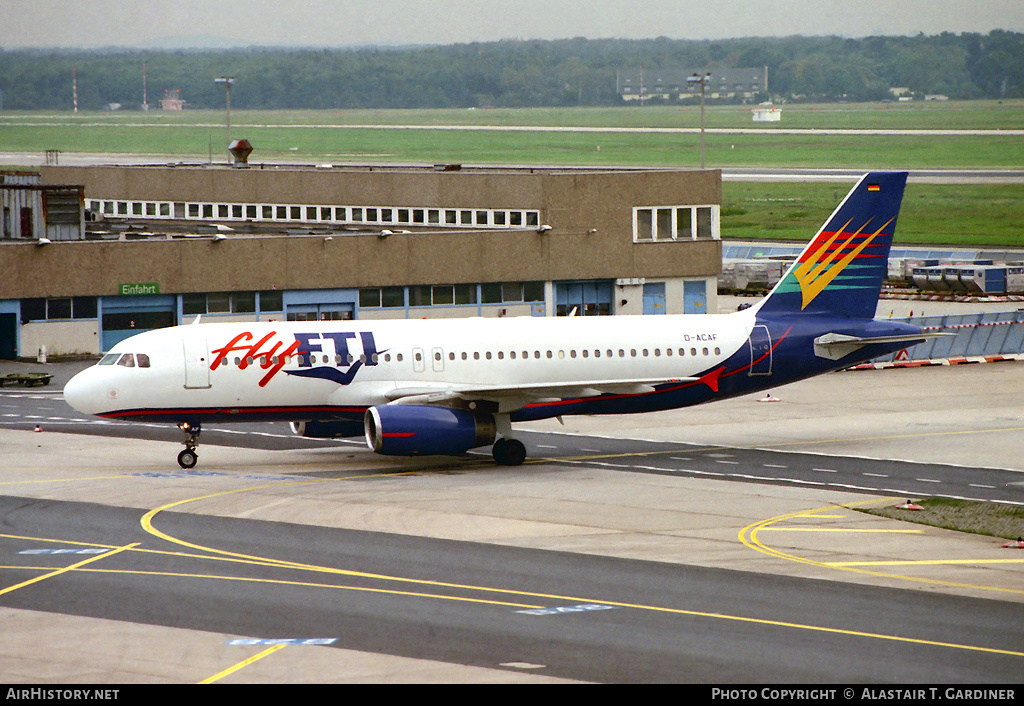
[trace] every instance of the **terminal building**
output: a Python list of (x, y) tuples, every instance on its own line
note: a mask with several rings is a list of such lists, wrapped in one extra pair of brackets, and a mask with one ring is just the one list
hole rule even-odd
[[(43, 166), (34, 184), (0, 184), (0, 194), (30, 191), (60, 193), (60, 231), (46, 230), (50, 216), (44, 199), (37, 204), (43, 216), (4, 209), (3, 237), (0, 248), (0, 357), (35, 357), (44, 349), (48, 355), (96, 355), (137, 332), (182, 323), (220, 321), (706, 313), (717, 310), (716, 283), (723, 262), (719, 228), (721, 173), (714, 170), (480, 168), (446, 164), (433, 167), (252, 165), (173, 164), (148, 166)], [(77, 224), (67, 205), (69, 192), (79, 200)]]

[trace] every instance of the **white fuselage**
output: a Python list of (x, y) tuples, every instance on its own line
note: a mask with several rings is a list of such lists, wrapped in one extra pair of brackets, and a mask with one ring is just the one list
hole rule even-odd
[[(217, 409), (229, 416), (234, 409), (242, 419), (263, 410), (265, 418), (310, 419), (329, 408), (368, 407), (435, 392), (503, 388), (500, 412), (513, 412), (533, 399), (577, 395), (581, 385), (617, 384), (621, 386), (687, 378), (720, 364), (745, 345), (755, 320), (743, 312), (729, 315), (589, 317), (242, 323), (199, 324), (145, 332), (117, 344), (102, 362), (76, 376), (64, 391), (69, 403), (81, 411), (97, 415), (134, 417), (145, 411), (173, 416), (172, 411)], [(149, 367), (125, 365), (124, 354), (147, 355)]]

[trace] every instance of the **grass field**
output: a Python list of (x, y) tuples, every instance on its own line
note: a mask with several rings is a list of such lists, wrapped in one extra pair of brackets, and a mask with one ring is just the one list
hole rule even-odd
[(895, 507), (873, 508), (856, 508), (862, 512), (937, 527), (1013, 540), (1024, 534), (1024, 509), (997, 503), (972, 501), (937, 497), (914, 501), (922, 509), (918, 511), (903, 510)]
[[(369, 129), (329, 127), (257, 127), (233, 124), (232, 137), (246, 137), (255, 146), (251, 162), (292, 158), (317, 162), (332, 161), (550, 165), (696, 167), (700, 162), (698, 134), (554, 132)], [(710, 167), (816, 167), (873, 168), (1010, 168), (1024, 165), (1024, 140), (1018, 136), (898, 136), (866, 135), (852, 136), (765, 134), (713, 134), (706, 134), (706, 161)], [(0, 142), (4, 150), (40, 152), (53, 148), (66, 152), (102, 152), (155, 154), (179, 157), (224, 160), (225, 129), (220, 125), (138, 125), (109, 124), (13, 125), (0, 122)]]
[[(700, 138), (696, 133), (381, 129), (364, 126), (462, 126), (588, 128), (698, 128), (699, 107), (648, 106), (615, 108), (463, 110), (235, 111), (232, 115), (232, 137), (249, 139), (255, 150), (249, 161), (290, 159), (315, 163), (438, 163), (540, 165), (698, 167)], [(1024, 130), (1024, 101), (996, 101), (784, 106), (781, 123), (753, 125), (748, 106), (711, 106), (706, 111), (708, 129), (766, 128), (756, 134), (706, 134), (706, 160), (709, 167), (807, 167), (871, 169), (976, 168), (1024, 168), (1024, 138), (1017, 135), (907, 134), (885, 135), (786, 134), (783, 129), (960, 130)], [(225, 127), (223, 111), (177, 111), (42, 114), (0, 113), (0, 151), (130, 153), (165, 155), (181, 159), (224, 160)], [(900, 242), (973, 246), (1024, 247), (1024, 189), (1018, 185), (911, 185), (908, 189), (897, 237)], [(850, 184), (788, 183), (765, 184), (727, 181), (723, 186), (722, 237), (740, 239), (780, 238), (805, 241), (829, 214)]]
[[(654, 129), (700, 127), (699, 107), (644, 107), (556, 109), (336, 111), (234, 111), (232, 137), (247, 137), (256, 149), (251, 160), (283, 158), (484, 164), (659, 166), (698, 166), (698, 135), (691, 133), (562, 132), (370, 129), (356, 126), (453, 126)], [(785, 128), (812, 129), (929, 130), (942, 129), (1007, 130), (1024, 128), (1024, 101), (979, 101), (878, 104), (784, 106), (782, 122), (754, 125), (746, 106), (715, 106), (707, 108), (706, 123), (708, 130), (763, 128), (758, 134), (706, 134), (706, 156), (709, 166), (734, 167), (775, 166), (881, 168), (1021, 167), (1024, 163), (1024, 138), (1008, 135), (788, 135)], [(13, 151), (125, 152), (195, 157), (222, 157), (225, 139), (224, 112), (186, 111), (21, 114), (0, 112), (0, 147)]]
[[(910, 183), (906, 190), (896, 232), (896, 242), (901, 245), (916, 244), (987, 248), (1024, 248), (1024, 188), (1019, 185), (943, 185)], [(805, 241), (814, 234), (849, 189), (850, 184), (826, 183), (777, 183), (767, 184), (731, 181), (723, 183), (721, 230), (724, 238), (743, 240), (782, 240)]]

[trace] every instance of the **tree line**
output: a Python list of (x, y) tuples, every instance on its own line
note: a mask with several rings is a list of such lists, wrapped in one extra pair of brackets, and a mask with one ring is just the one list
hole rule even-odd
[(137, 110), (143, 99), (143, 64), (150, 106), (176, 90), (190, 108), (221, 108), (225, 90), (212, 79), (226, 74), (237, 78), (231, 93), (232, 108), (250, 109), (465, 108), (471, 107), (608, 106), (623, 103), (616, 91), (616, 72), (644, 69), (679, 70), (767, 66), (770, 99), (822, 101), (841, 100), (878, 100), (891, 97), (889, 87), (904, 87), (918, 94), (943, 94), (953, 98), (1016, 98), (1024, 96), (1024, 34), (997, 30), (984, 35), (975, 33), (857, 38), (823, 37), (746, 38), (725, 40), (621, 39), (511, 40), (443, 46), (344, 49), (258, 48), (223, 50), (0, 50), (0, 108), (7, 110), (66, 110), (72, 106), (72, 70), (76, 76), (78, 107), (82, 110), (100, 110), (114, 103)]

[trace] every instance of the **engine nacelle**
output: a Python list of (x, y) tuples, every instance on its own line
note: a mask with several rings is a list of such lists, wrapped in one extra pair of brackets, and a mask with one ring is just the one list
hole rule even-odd
[(411, 456), (416, 455), (459, 455), (472, 448), (493, 444), (496, 437), (496, 424), (492, 415), (458, 409), (418, 405), (386, 405), (367, 409), (364, 419), (365, 436), (368, 446), (377, 453), (385, 455)]
[(322, 438), (355, 437), (363, 435), (363, 422), (354, 420), (342, 420), (290, 422), (292, 432), (296, 435), (308, 438)]

